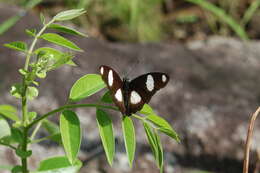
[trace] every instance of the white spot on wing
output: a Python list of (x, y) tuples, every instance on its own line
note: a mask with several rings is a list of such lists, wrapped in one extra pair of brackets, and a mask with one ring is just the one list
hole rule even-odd
[(103, 76), (104, 70), (104, 68), (102, 66), (100, 69), (100, 72)]
[(152, 76), (153, 75), (148, 75), (147, 78), (146, 82), (146, 86), (148, 90), (148, 91), (152, 91), (154, 88), (154, 80)]
[(113, 85), (113, 71), (111, 70), (109, 70), (108, 77), (108, 83), (110, 87)]
[(167, 78), (166, 75), (163, 74), (162, 77), (162, 81), (165, 82), (166, 82)]
[(122, 96), (122, 92), (121, 89), (119, 89), (116, 91), (115, 98), (118, 100), (116, 101), (122, 102), (123, 98)]
[(133, 104), (139, 104), (137, 103), (141, 102), (141, 97), (136, 91), (132, 91), (130, 97), (130, 102)]

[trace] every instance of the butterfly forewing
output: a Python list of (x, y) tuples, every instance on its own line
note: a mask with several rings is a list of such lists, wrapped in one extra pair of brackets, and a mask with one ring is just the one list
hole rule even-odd
[(123, 82), (116, 71), (111, 68), (107, 66), (100, 66), (99, 70), (103, 80), (106, 84), (109, 90), (114, 102), (121, 112), (124, 113), (126, 110), (124, 103), (123, 90), (122, 91), (123, 83)]
[(169, 80), (169, 76), (167, 74), (158, 72), (151, 72), (153, 73), (148, 73), (140, 76), (132, 80), (129, 85), (129, 94), (128, 99), (129, 99), (128, 103), (129, 103), (127, 107), (126, 108), (126, 112), (131, 113), (129, 114), (134, 113), (142, 109), (142, 108), (144, 104), (149, 102), (152, 96), (160, 89), (164, 87), (165, 87)]

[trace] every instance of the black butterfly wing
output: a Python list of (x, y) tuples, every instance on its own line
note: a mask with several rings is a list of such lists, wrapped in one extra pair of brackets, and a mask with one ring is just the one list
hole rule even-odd
[(123, 82), (116, 71), (113, 69), (111, 67), (102, 65), (102, 66), (99, 67), (100, 73), (104, 82), (106, 83), (107, 87), (109, 90), (112, 98), (114, 102), (121, 112), (124, 114), (126, 110), (124, 103), (123, 90), (122, 91), (123, 86)]
[(167, 74), (158, 72), (151, 72), (153, 73), (148, 73), (140, 76), (134, 79), (130, 82), (129, 87), (128, 104), (126, 112), (127, 112), (127, 115), (130, 115), (131, 113), (135, 113), (140, 110), (141, 110), (144, 104), (149, 102), (150, 101), (152, 96), (160, 89), (166, 86), (169, 80), (169, 76)]

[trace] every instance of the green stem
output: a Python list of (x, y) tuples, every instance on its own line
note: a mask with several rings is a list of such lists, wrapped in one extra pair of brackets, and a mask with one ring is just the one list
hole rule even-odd
[(40, 128), (42, 124), (42, 122), (40, 121), (35, 128), (32, 133), (31, 138), (30, 136), (31, 142), (33, 140), (36, 134)]
[(10, 148), (14, 150), (16, 150), (16, 147), (15, 147), (11, 145), (6, 143), (0, 142), (0, 145), (3, 145)]
[(54, 114), (62, 111), (66, 109), (78, 108), (81, 107), (94, 107), (98, 108), (109, 109), (118, 111), (118, 109), (114, 107), (110, 106), (101, 105), (95, 104), (74, 104), (72, 105), (67, 105), (60, 107), (45, 114), (31, 122), (26, 128), (29, 129), (36, 124), (42, 120)]
[[(22, 84), (22, 99), (22, 116), (23, 126), (25, 127), (23, 133), (23, 137), (22, 150), (26, 152), (27, 150), (28, 134), (28, 130), (26, 127), (28, 122), (28, 118), (27, 99), (27, 94), (26, 94), (28, 86), (27, 82), (25, 77), (23, 77)], [(37, 34), (34, 38), (34, 39), (31, 45), (27, 54), (25, 62), (24, 69), (25, 70), (27, 71), (29, 66), (31, 56), (35, 46), (38, 39), (50, 24), (54, 22), (54, 19), (50, 21), (50, 22), (43, 26), (43, 27)], [(28, 172), (27, 167), (27, 158), (21, 158), (22, 165), (22, 169), (23, 173), (27, 173)]]
[(51, 135), (38, 139), (34, 140), (30, 142), (32, 144), (41, 142), (45, 140), (50, 139), (58, 134), (58, 133)]
[[(23, 151), (27, 151), (27, 144), (28, 140), (27, 142), (28, 134), (28, 129), (26, 128), (24, 128), (23, 133), (23, 138), (22, 149)], [(27, 173), (29, 172), (27, 168), (27, 158), (21, 158), (22, 166), (22, 171), (23, 173)]]

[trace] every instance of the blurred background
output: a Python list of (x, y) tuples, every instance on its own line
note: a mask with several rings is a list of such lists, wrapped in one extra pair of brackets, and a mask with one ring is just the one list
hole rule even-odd
[[(75, 8), (86, 8), (86, 14), (72, 21), (63, 24), (75, 28), (88, 35), (88, 38), (81, 38), (65, 35), (85, 51), (76, 55), (75, 61), (79, 67), (64, 67), (56, 71), (51, 72), (45, 80), (41, 80), (40, 94), (38, 99), (30, 104), (30, 109), (42, 114), (66, 103), (71, 86), (77, 79), (87, 73), (98, 73), (98, 67), (102, 64), (110, 65), (120, 73), (122, 77), (126, 75), (131, 79), (141, 74), (152, 71), (160, 71), (168, 73), (171, 79), (167, 87), (156, 94), (151, 101), (152, 106), (158, 114), (168, 120), (181, 137), (180, 145), (162, 134), (162, 138), (165, 154), (165, 173), (235, 173), (242, 172), (244, 143), (246, 136), (249, 118), (259, 105), (260, 101), (260, 41), (260, 0), (121, 0), (0, 0), (0, 104), (13, 104), (19, 108), (19, 103), (8, 95), (11, 84), (19, 82), (19, 77), (18, 69), (22, 67), (24, 62), (24, 55), (5, 48), (2, 44), (14, 41), (24, 41), (31, 44), (31, 39), (25, 34), (25, 29), (39, 29), (41, 25), (39, 17), (41, 13), (49, 19), (57, 13), (64, 10)], [(145, 134), (140, 122), (135, 121), (137, 137), (137, 151), (133, 168), (128, 167), (124, 147), (120, 122), (120, 114), (111, 113), (117, 139), (117, 149), (114, 167), (109, 167), (102, 148), (96, 123), (94, 109), (78, 109), (83, 131), (83, 138), (80, 158), (84, 163), (81, 173), (154, 173), (158, 172), (149, 147), (146, 141)], [(31, 146), (35, 152), (30, 160), (30, 168), (36, 168), (40, 160), (55, 155), (64, 155), (63, 149), (53, 142), (44, 142)], [(260, 123), (256, 121), (250, 163), (250, 172), (259, 173)], [(20, 162), (9, 149), (0, 147), (0, 163), (12, 165)], [(41, 40), (38, 46), (55, 46)], [(82, 103), (95, 101), (98, 97), (94, 96)], [(46, 135), (46, 131), (41, 131), (37, 137), (42, 137)], [(49, 119), (57, 123), (58, 115)]]

